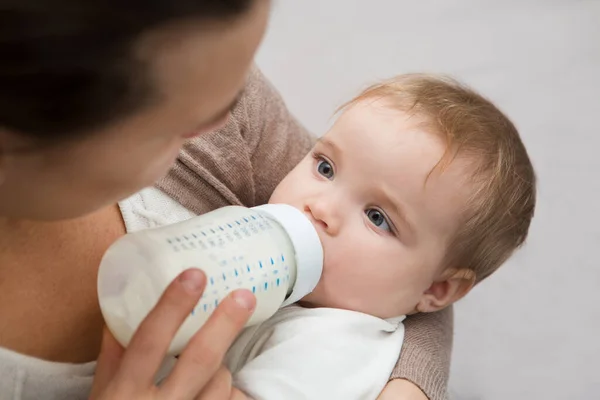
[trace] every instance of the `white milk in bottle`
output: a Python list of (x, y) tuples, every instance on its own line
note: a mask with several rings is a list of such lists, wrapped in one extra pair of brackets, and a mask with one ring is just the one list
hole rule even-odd
[(272, 204), (251, 208), (230, 206), (175, 224), (128, 234), (114, 243), (104, 255), (98, 273), (98, 292), (100, 307), (107, 325), (115, 337), (123, 346), (127, 346), (134, 332), (156, 303), (168, 285), (184, 270), (193, 267), (203, 269), (208, 280), (203, 296), (181, 327), (171, 343), (169, 354), (178, 354), (227, 294), (236, 289), (243, 288), (253, 291), (257, 299), (256, 308), (246, 327), (261, 322), (273, 315), (279, 308), (297, 301), (312, 291), (318, 282), (322, 271), (323, 252), (318, 235), (309, 219), (300, 211), (290, 205)]

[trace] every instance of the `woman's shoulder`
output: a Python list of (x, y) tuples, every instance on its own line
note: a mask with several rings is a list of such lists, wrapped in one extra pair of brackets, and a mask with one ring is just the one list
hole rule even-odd
[(157, 183), (157, 187), (176, 200), (185, 207), (198, 214), (220, 207), (233, 204), (251, 206), (266, 203), (276, 186), (283, 178), (308, 152), (312, 146), (314, 139), (298, 122), (287, 109), (281, 97), (259, 70), (255, 66), (250, 72), (246, 85), (237, 104), (232, 111), (228, 123), (219, 130), (202, 135), (189, 141), (181, 151), (175, 165), (164, 179)]

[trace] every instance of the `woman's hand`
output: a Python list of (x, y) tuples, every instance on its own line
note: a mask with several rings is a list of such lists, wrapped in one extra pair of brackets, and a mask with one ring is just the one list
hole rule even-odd
[(412, 382), (402, 379), (394, 379), (387, 384), (382, 392), (379, 396), (377, 400), (428, 400), (427, 396), (414, 384)]
[(155, 307), (144, 320), (133, 337), (127, 349), (123, 349), (106, 329), (99, 358), (91, 395), (91, 399), (97, 400), (130, 399), (158, 400), (167, 399), (190, 400), (206, 399), (223, 400), (245, 400), (246, 396), (231, 386), (231, 376), (227, 370), (221, 366), (224, 355), (251, 315), (255, 305), (255, 298), (249, 291), (239, 290), (232, 293), (222, 302), (199, 332), (192, 338), (180, 356), (169, 376), (158, 387), (154, 383), (154, 378), (164, 358), (172, 339), (180, 326), (197, 303), (204, 289), (206, 278), (199, 269), (191, 269), (184, 272), (170, 284)]

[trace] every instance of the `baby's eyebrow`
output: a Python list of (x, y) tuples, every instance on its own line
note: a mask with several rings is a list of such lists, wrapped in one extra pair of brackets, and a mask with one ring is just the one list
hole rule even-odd
[(341, 152), (340, 148), (332, 141), (326, 137), (321, 137), (317, 139), (316, 144), (321, 145), (329, 149), (333, 154), (335, 156), (339, 155)]

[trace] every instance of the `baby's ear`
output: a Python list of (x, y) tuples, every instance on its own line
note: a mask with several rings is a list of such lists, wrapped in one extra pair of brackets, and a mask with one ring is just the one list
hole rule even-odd
[(472, 270), (466, 269), (448, 269), (425, 291), (416, 307), (416, 312), (433, 312), (438, 311), (454, 303), (463, 297), (473, 288), (475, 281), (475, 274)]

